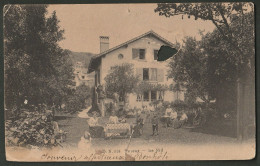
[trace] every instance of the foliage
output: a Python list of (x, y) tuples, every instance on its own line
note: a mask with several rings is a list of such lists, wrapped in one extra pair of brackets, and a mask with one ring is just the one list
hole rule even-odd
[[(159, 12), (159, 15), (163, 15), (169, 17), (176, 15), (188, 15), (188, 18), (193, 17), (196, 19), (194, 20), (200, 19), (210, 21), (215, 25), (217, 30), (214, 33), (216, 38), (211, 38), (216, 42), (220, 42), (223, 44), (220, 46), (225, 46), (225, 47), (229, 53), (229, 56), (235, 56), (233, 60), (238, 65), (236, 66), (241, 67), (243, 72), (248, 70), (243, 67), (247, 66), (251, 71), (247, 74), (254, 73), (254, 11), (254, 7), (253, 3), (237, 2), (235, 3), (173, 3), (169, 4), (165, 3), (163, 4), (159, 4), (155, 10), (155, 12)], [(224, 50), (217, 47), (212, 50), (217, 50), (219, 51)], [(245, 64), (241, 65), (238, 64)]]
[(124, 64), (113, 66), (109, 72), (109, 73), (105, 78), (106, 83), (105, 88), (107, 96), (108, 97), (112, 98), (113, 94), (116, 93), (120, 96), (119, 97), (123, 99), (124, 102), (126, 98), (126, 96), (128, 93), (132, 93), (137, 85), (138, 81), (138, 76), (137, 78), (134, 74), (134, 69), (132, 64), (124, 63)]
[(8, 5), (4, 9), (4, 43), (5, 79), (5, 102), (7, 108), (17, 107), (21, 107), (25, 99), (28, 99), (30, 105), (46, 104), (49, 106), (56, 105), (60, 106), (73, 84), (73, 70), (67, 52), (63, 50), (58, 46), (58, 42), (62, 40), (64, 31), (60, 29), (58, 20), (55, 12), (52, 13), (50, 17), (46, 18), (47, 9), (47, 5)]
[(7, 120), (6, 123), (6, 137), (7, 145), (26, 146), (30, 145), (39, 147), (46, 146), (48, 147), (55, 146), (57, 142), (54, 135), (54, 131), (53, 126), (51, 122), (51, 119), (50, 114), (42, 113), (38, 111), (19, 110), (19, 113), (17, 118), (11, 120)]
[(193, 38), (189, 37), (187, 37), (185, 41), (184, 40), (185, 45), (183, 49), (179, 51), (179, 53), (175, 55), (169, 65), (171, 69), (169, 73), (169, 77), (173, 78), (178, 86), (173, 87), (172, 89), (175, 90), (181, 89), (185, 88), (190, 95), (195, 95), (196, 97), (200, 97), (203, 101), (208, 102), (209, 102), (212, 96), (213, 92), (212, 83), (210, 79), (211, 77), (210, 76), (208, 64), (208, 57), (202, 52), (198, 42)]
[[(155, 10), (155, 12), (159, 12), (159, 15), (163, 15), (169, 17), (176, 15), (188, 15), (188, 19), (192, 16), (195, 20), (199, 19), (211, 21), (216, 27), (225, 41), (227, 41), (229, 47), (230, 47), (237, 53), (242, 55), (246, 55), (241, 48), (234, 32), (230, 25), (232, 22), (233, 17), (241, 17), (243, 18), (246, 13), (253, 13), (253, 9), (254, 7), (253, 3), (244, 3), (240, 2), (232, 3), (221, 3), (171, 3), (170, 4), (164, 3), (159, 4)], [(244, 24), (243, 20), (241, 24)]]
[(134, 90), (135, 93), (139, 94), (143, 94), (143, 92), (150, 91), (164, 91), (168, 90), (168, 86), (163, 84), (156, 84), (150, 83), (146, 81), (142, 81), (138, 83)]
[(254, 22), (253, 3), (247, 3), (183, 3), (181, 4), (159, 4), (155, 11), (162, 15), (168, 17), (176, 15), (186, 15), (199, 19), (210, 21), (217, 27), (212, 33), (202, 34), (202, 39), (199, 41), (189, 37), (185, 39), (185, 45), (174, 58), (174, 62), (170, 62), (171, 72), (170, 70), (171, 76), (180, 86), (185, 88), (187, 93), (185, 95), (187, 101), (194, 103), (197, 96), (200, 97), (203, 101), (208, 102), (212, 99), (216, 99), (218, 109), (222, 111), (231, 111), (235, 109), (236, 97), (236, 83), (237, 79), (246, 80), (250, 80), (253, 84), (255, 71), (254, 60), (254, 55), (255, 51), (254, 44)]
[(79, 86), (71, 93), (73, 94), (69, 95), (66, 101), (66, 103), (65, 110), (71, 113), (74, 113), (81, 110), (82, 109), (87, 107), (91, 105), (91, 88), (83, 84)]

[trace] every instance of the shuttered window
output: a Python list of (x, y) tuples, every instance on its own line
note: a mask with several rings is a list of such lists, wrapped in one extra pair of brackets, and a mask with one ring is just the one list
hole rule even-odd
[(163, 101), (163, 97), (164, 95), (163, 91), (159, 91), (159, 93), (158, 100)]
[(157, 100), (157, 91), (151, 91), (151, 101), (153, 101)]
[(143, 80), (149, 80), (149, 68), (143, 68)]
[(145, 49), (139, 49), (139, 59), (145, 59)]
[(163, 82), (164, 80), (164, 70), (162, 69), (156, 69), (158, 70), (157, 73), (157, 78), (158, 82)]
[(143, 101), (149, 101), (149, 91), (145, 91), (143, 95)]
[(140, 94), (137, 94), (137, 98), (136, 101), (140, 102), (142, 99)]
[(160, 50), (154, 50), (154, 60), (157, 60), (158, 58), (158, 51)]
[(132, 51), (132, 59), (140, 59), (144, 60), (145, 58), (145, 49), (137, 49), (133, 48)]
[(163, 69), (151, 68), (136, 68), (136, 74), (139, 78), (140, 80), (147, 81), (154, 81), (163, 82), (164, 80), (164, 71)]

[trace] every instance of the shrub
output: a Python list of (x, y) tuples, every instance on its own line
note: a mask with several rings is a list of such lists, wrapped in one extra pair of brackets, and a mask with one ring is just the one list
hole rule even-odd
[(27, 110), (20, 110), (20, 114), (14, 119), (8, 120), (6, 120), (6, 141), (7, 145), (24, 146), (26, 146), (31, 145), (40, 147), (45, 146), (49, 147), (54, 146), (56, 145), (56, 141), (54, 137), (54, 132), (52, 122), (52, 118), (50, 114), (42, 113), (37, 112), (39, 111), (35, 111), (31, 112)]
[(186, 110), (187, 106), (187, 105), (184, 101), (180, 100), (175, 100), (177, 101), (172, 102), (171, 105), (176, 111)]
[(66, 105), (65, 110), (71, 113), (74, 113), (81, 110), (82, 109), (87, 107), (91, 105), (91, 89), (87, 86), (83, 84), (82, 84), (75, 89), (71, 95), (67, 97)]

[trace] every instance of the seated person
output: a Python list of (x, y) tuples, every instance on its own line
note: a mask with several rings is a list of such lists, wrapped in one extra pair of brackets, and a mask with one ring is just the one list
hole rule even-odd
[(175, 110), (171, 113), (170, 117), (172, 121), (173, 120), (177, 119), (177, 115), (178, 116), (176, 111)]
[(119, 118), (119, 122), (122, 123), (126, 123), (126, 117), (127, 116), (123, 115)]
[(89, 126), (89, 127), (98, 126), (98, 115), (97, 117), (98, 113), (97, 112), (93, 112), (92, 115), (92, 117), (87, 121)]
[(186, 113), (182, 110), (182, 114), (180, 118), (180, 121), (181, 125), (182, 125), (188, 121), (188, 117)]
[(59, 129), (59, 126), (57, 122), (56, 121), (52, 121), (52, 122), (54, 133), (55, 138), (59, 140), (59, 142), (64, 142), (65, 141), (67, 132), (62, 131), (64, 130)]
[(169, 104), (166, 109), (164, 117), (166, 118), (166, 127), (169, 127), (172, 123), (172, 121), (177, 119), (177, 112), (172, 110), (172, 109)]
[(177, 112), (170, 107), (170, 105), (168, 105), (165, 112), (165, 117), (170, 117), (172, 120), (177, 118)]
[(185, 121), (189, 120), (188, 119), (188, 118), (187, 114), (183, 111), (182, 112), (182, 116), (181, 114), (180, 120)]
[(109, 118), (109, 122), (107, 123), (115, 124), (119, 123), (118, 117), (116, 115), (115, 111), (112, 111), (112, 113), (110, 117)]
[(102, 137), (103, 133), (103, 129), (104, 130), (102, 126), (98, 123), (98, 114), (97, 112), (93, 112), (92, 115), (93, 115), (88, 121), (89, 128), (89, 132), (92, 138), (95, 138)]

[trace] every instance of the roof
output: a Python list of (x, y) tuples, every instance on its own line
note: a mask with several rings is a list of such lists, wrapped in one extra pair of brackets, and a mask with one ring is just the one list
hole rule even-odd
[(153, 30), (149, 31), (139, 36), (134, 38), (119, 45), (105, 51), (99, 54), (92, 57), (90, 61), (88, 69), (88, 73), (90, 73), (94, 71), (96, 69), (94, 69), (96, 65), (100, 63), (99, 61), (101, 58), (102, 57), (109, 53), (122, 47), (129, 44), (146, 36), (151, 35), (152, 35), (158, 39), (162, 41), (170, 46), (174, 46), (174, 44), (162, 37), (153, 31), (151, 31)]

